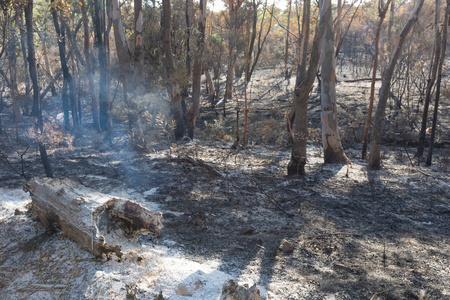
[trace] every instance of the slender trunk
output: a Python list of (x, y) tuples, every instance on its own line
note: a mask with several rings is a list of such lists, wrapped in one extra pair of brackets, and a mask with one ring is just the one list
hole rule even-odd
[(189, 7), (189, 0), (186, 0), (185, 3), (185, 11), (186, 31), (186, 66), (187, 72), (190, 77), (191, 74), (191, 66), (190, 47), (190, 32), (191, 34), (190, 26)]
[(92, 115), (94, 127), (98, 130), (100, 130), (99, 119), (98, 102), (97, 98), (95, 94), (95, 85), (93, 76), (94, 72), (93, 71), (91, 57), (90, 48), (90, 44), (89, 21), (88, 21), (86, 5), (84, 0), (80, 0), (83, 23), (84, 33), (84, 52), (86, 63), (88, 81), (89, 87), (89, 91), (91, 99), (92, 111)]
[(297, 70), (297, 74), (296, 85), (297, 87), (305, 78), (308, 53), (309, 44), (310, 26), (310, 6), (311, 0), (304, 0), (304, 7), (302, 21), (302, 38), (300, 48), (301, 49), (300, 58)]
[[(9, 39), (7, 47), (7, 55), (9, 71), (10, 79), (10, 94), (13, 106), (14, 125), (15, 129), (16, 139), (18, 140), (19, 137), (18, 132), (18, 124), (20, 116), (20, 108), (18, 103), (19, 97), (19, 93), (17, 85), (17, 74), (16, 70), (17, 66), (16, 62), (17, 62), (16, 50), (17, 44), (17, 39), (15, 35), (14, 28), (11, 23), (8, 29), (9, 31)], [(9, 21), (12, 23), (10, 16), (8, 16)]]
[[(304, 6), (303, 10), (301, 31), (300, 53), (300, 57), (298, 61), (297, 66), (296, 82), (295, 86), (298, 87), (305, 78), (306, 74), (306, 69), (308, 54), (309, 43), (310, 27), (310, 0), (304, 0)], [(287, 123), (288, 131), (291, 132), (294, 125), (295, 115), (295, 107), (299, 105), (294, 104), (297, 101), (294, 93), (294, 102), (292, 107), (289, 113), (288, 112)], [(308, 93), (309, 96), (309, 90)]]
[(42, 46), (44, 61), (45, 70), (49, 78), (51, 85), (50, 87), (52, 92), (52, 96), (56, 96), (56, 91), (55, 87), (53, 83), (53, 73), (50, 64), (48, 56), (48, 49), (46, 39), (44, 35), (40, 29), (36, 27), (36, 29), (38, 33), (40, 39), (42, 43)]
[(259, 58), (263, 48), (268, 35), (271, 29), (272, 24), (273, 16), (274, 5), (272, 5), (270, 15), (271, 15), (267, 31), (264, 36), (262, 36), (263, 26), (263, 25), (265, 18), (265, 14), (267, 7), (267, 0), (266, 2), (265, 9), (261, 20), (261, 24), (259, 33), (258, 38), (257, 48), (255, 57), (253, 61), (252, 66), (247, 76), (249, 82), (252, 75), (253, 73), (259, 60)]
[(223, 104), (223, 114), (225, 118), (226, 113), (225, 108), (226, 100), (232, 98), (233, 88), (234, 72), (236, 57), (236, 48), (237, 30), (236, 26), (237, 18), (237, 12), (238, 8), (234, 0), (230, 0), (228, 4), (229, 4), (229, 26), (228, 49), (228, 53), (227, 72), (226, 77), (225, 92)]
[[(252, 59), (252, 55), (254, 50), (254, 46), (256, 38), (257, 30), (257, 9), (256, 0), (252, 0), (252, 31), (249, 48), (248, 53), (249, 58), (248, 59), (246, 66), (247, 70), (251, 69), (250, 68), (250, 64)], [(248, 76), (248, 72), (247, 72), (245, 77), (247, 82), (251, 80)]]
[[(72, 108), (72, 116), (75, 127), (78, 125), (74, 110), (75, 97), (73, 83), (73, 79), (70, 73), (68, 68), (66, 55), (65, 45), (66, 41), (65, 36), (65, 29), (64, 22), (61, 22), (61, 27), (58, 20), (59, 20), (58, 13), (57, 14), (56, 8), (52, 8), (51, 11), (52, 16), (55, 29), (57, 35), (57, 39), (60, 58), (61, 67), (63, 71), (63, 75), (64, 81), (69, 90), (69, 94), (67, 96), (67, 89), (63, 89), (63, 94), (62, 96), (63, 102), (64, 118), (64, 122), (66, 129), (69, 127), (69, 104), (67, 100), (69, 97), (69, 101)], [(54, 3), (54, 0), (51, 0), (51, 3)]]
[(134, 62), (134, 69), (135, 79), (137, 82), (141, 82), (143, 78), (144, 70), (144, 63), (143, 40), (143, 19), (142, 4), (142, 0), (134, 0), (135, 34), (135, 39)]
[[(20, 40), (23, 59), (24, 63), (24, 67), (26, 80), (26, 95), (29, 95), (31, 89), (30, 88), (30, 84), (28, 68), (28, 64), (26, 54), (26, 33), (24, 29), (23, 18), (23, 12), (19, 13), (18, 21), (18, 25), (20, 33)], [(25, 104), (25, 109), (28, 115), (28, 103)]]
[(431, 101), (433, 87), (436, 80), (441, 51), (440, 45), (441, 41), (439, 29), (439, 0), (435, 0), (435, 20), (434, 24), (435, 28), (435, 39), (434, 50), (431, 63), (429, 77), (427, 83), (423, 112), (422, 119), (421, 129), (419, 135), (419, 140), (418, 145), (417, 152), (415, 156), (420, 158), (423, 154), (424, 150), (425, 139), (428, 117), (429, 105)]
[(102, 0), (94, 0), (94, 9), (93, 20), (95, 31), (95, 43), (98, 48), (98, 57), (100, 73), (99, 82), (99, 117), (100, 129), (108, 135), (111, 129), (109, 119), (110, 119), (109, 112), (109, 91), (107, 77), (107, 73), (108, 69), (107, 64), (106, 41), (109, 37), (105, 34), (106, 32), (106, 19), (105, 8)]
[[(248, 106), (248, 102), (247, 93), (248, 83), (246, 79), (244, 82), (244, 121), (243, 142), (243, 146), (246, 147), (247, 145), (247, 139), (248, 119), (248, 113), (249, 111)], [(247, 35), (247, 40), (245, 70), (245, 77), (247, 80), (249, 63), (250, 53), (250, 47), (249, 49), (250, 43), (250, 30), (248, 26)]]
[(338, 58), (340, 51), (340, 50), (348, 32), (354, 19), (356, 16), (359, 9), (361, 5), (362, 1), (360, 1), (353, 14), (343, 34), (341, 32), (339, 40), (336, 41), (337, 47), (336, 45), (335, 53), (335, 57)]
[(362, 158), (365, 159), (366, 157), (369, 132), (371, 124), (373, 108), (375, 89), (376, 76), (378, 63), (378, 51), (379, 41), (381, 29), (384, 19), (386, 15), (390, 0), (388, 1), (384, 8), (381, 8), (381, 0), (379, 6), (379, 21), (377, 27), (375, 39), (375, 48), (374, 61), (373, 65), (371, 87), (370, 92), (370, 97), (368, 113), (367, 119), (365, 127), (363, 141)]
[(128, 109), (128, 121), (130, 132), (137, 120), (137, 106), (135, 102), (128, 97), (128, 93), (131, 89), (130, 85), (131, 83), (130, 78), (132, 78), (132, 66), (131, 68), (132, 55), (126, 38), (120, 9), (118, 0), (111, 0), (111, 6), (112, 14), (111, 14), (114, 31), (114, 35), (115, 43), (120, 69), (121, 78), (123, 89), (123, 93), (124, 101)]
[(104, 32), (104, 40), (106, 52), (106, 65), (105, 69), (106, 75), (105, 74), (106, 80), (105, 78), (106, 84), (106, 88), (108, 95), (108, 100), (106, 110), (107, 108), (108, 116), (107, 122), (108, 130), (105, 138), (109, 141), (110, 145), (112, 142), (112, 130), (113, 126), (111, 112), (111, 101), (109, 100), (109, 96), (111, 81), (111, 77), (109, 72), (111, 64), (111, 52), (109, 36), (110, 36), (112, 25), (111, 0), (106, 0), (106, 6), (104, 9), (106, 10), (105, 14), (107, 17), (107, 22), (106, 29)]
[(388, 47), (388, 53), (390, 54), (392, 51), (391, 47), (392, 43), (392, 33), (394, 21), (395, 9), (395, 0), (393, 0), (391, 1), (390, 10), (390, 15), (388, 27), (388, 42), (389, 40)]
[(338, 0), (337, 7), (337, 13), (335, 27), (335, 49), (337, 49), (338, 44), (341, 38), (342, 24), (342, 0)]
[(287, 23), (286, 28), (285, 47), (284, 59), (285, 71), (285, 79), (287, 79), (290, 77), (289, 70), (287, 64), (288, 64), (289, 44), (290, 24), (290, 20), (292, 5), (292, 0), (289, 0), (289, 5)]
[[(33, 26), (33, 0), (27, 0), (27, 4), (25, 7), (25, 15), (27, 35), (28, 53), (28, 61), (30, 77), (32, 82), (33, 92), (33, 103), (36, 103), (37, 123), (36, 121), (38, 129), (42, 135), (43, 131), (43, 122), (39, 96), (39, 90), (37, 74), (36, 65), (36, 61), (34, 45)], [(53, 173), (48, 157), (45, 146), (39, 141), (39, 146), (40, 154), (44, 169), (47, 177), (53, 177)]]
[(424, 0), (418, 0), (406, 23), (401, 32), (388, 66), (383, 76), (382, 85), (380, 91), (378, 104), (374, 120), (372, 139), (370, 146), (369, 168), (374, 169), (380, 169), (381, 165), (381, 140), (386, 104), (388, 99), (392, 75), (396, 64), (407, 36), (418, 18), (418, 15), (423, 5)]
[[(307, 161), (306, 152), (307, 148), (308, 132), (307, 103), (308, 97), (312, 89), (316, 74), (320, 59), (320, 50), (323, 36), (325, 31), (324, 20), (320, 19), (319, 24), (314, 37), (309, 65), (307, 72), (303, 74), (304, 79), (299, 81), (298, 77), (301, 73), (300, 70), (297, 70), (296, 86), (294, 92), (294, 109), (295, 113), (293, 117), (292, 126), (289, 127), (294, 143), (289, 164), (287, 169), (289, 177), (296, 175), (305, 176), (305, 166)], [(309, 26), (308, 22), (305, 26)], [(301, 30), (305, 32), (305, 28)], [(299, 64), (297, 68), (301, 68)], [(308, 0), (306, 0), (305, 5)]]
[(450, 0), (447, 0), (447, 4), (443, 26), (441, 38), (441, 46), (440, 44), (441, 52), (440, 57), (438, 74), (436, 86), (436, 91), (434, 109), (432, 127), (430, 140), (430, 144), (427, 157), (426, 164), (428, 166), (430, 166), (432, 162), (432, 157), (435, 138), (437, 126), (438, 113), (440, 93), (441, 84), (443, 68), (444, 63), (445, 59), (447, 40), (448, 27), (450, 15)]
[(211, 102), (214, 103), (216, 95), (216, 93), (214, 85), (208, 68), (205, 65), (204, 71), (206, 79), (207, 87), (208, 87), (209, 97)]
[(202, 62), (203, 53), (204, 47), (205, 36), (206, 18), (206, 0), (200, 0), (199, 12), (198, 21), (198, 30), (200, 34), (197, 40), (197, 45), (196, 54), (194, 59), (193, 74), (193, 82), (192, 105), (191, 105), (188, 117), (188, 136), (193, 140), (194, 134), (194, 130), (196, 123), (199, 111), (200, 104), (201, 84)]
[(324, 155), (324, 163), (346, 163), (348, 159), (343, 150), (339, 133), (336, 103), (336, 93), (335, 88), (336, 84), (335, 65), (335, 50), (333, 26), (332, 11), (331, 0), (322, 0), (320, 14), (320, 18), (324, 20), (325, 31), (322, 44), (322, 62), (321, 73), (322, 77), (321, 92), (321, 112), (322, 134), (322, 140)]
[[(225, 104), (227, 98), (228, 99), (232, 99), (233, 86), (234, 74), (234, 70), (236, 58), (236, 54), (233, 37), (232, 39), (231, 36), (229, 40), (228, 59), (227, 66), (226, 83), (225, 92), (224, 99), (225, 97), (224, 104)], [(224, 117), (225, 115), (225, 111), (224, 112)], [(224, 109), (225, 109), (225, 105), (224, 105)]]
[(167, 77), (167, 86), (168, 94), (171, 100), (170, 105), (171, 111), (174, 118), (176, 124), (175, 133), (175, 138), (180, 139), (184, 136), (184, 123), (182, 105), (182, 101), (179, 84), (176, 82), (175, 65), (173, 58), (171, 42), (171, 36), (172, 26), (171, 22), (172, 17), (171, 10), (170, 0), (163, 0), (163, 17), (162, 21), (163, 27), (163, 41), (164, 63), (166, 71)]

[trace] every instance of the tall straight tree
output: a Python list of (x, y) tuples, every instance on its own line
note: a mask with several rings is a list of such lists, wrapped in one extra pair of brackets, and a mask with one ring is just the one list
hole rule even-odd
[(292, 0), (289, 0), (288, 3), (289, 8), (288, 9), (288, 13), (286, 29), (285, 44), (284, 62), (285, 68), (285, 79), (288, 79), (290, 76), (290, 74), (287, 63), (288, 63), (289, 45), (290, 24), (290, 19), (292, 7)]
[[(37, 120), (37, 128), (42, 135), (43, 131), (43, 122), (41, 106), (39, 96), (39, 89), (37, 73), (36, 62), (36, 58), (34, 45), (33, 24), (33, 0), (27, 0), (27, 3), (25, 7), (25, 15), (27, 35), (28, 55), (28, 62), (30, 77), (32, 82), (33, 96), (33, 103), (36, 103), (37, 115), (36, 114)], [(38, 141), (40, 154), (44, 169), (47, 177), (53, 177), (53, 171), (50, 164), (47, 153), (45, 145), (40, 141)]]
[(175, 138), (178, 139), (182, 138), (184, 134), (184, 122), (182, 104), (182, 100), (179, 83), (177, 82), (176, 77), (175, 63), (173, 58), (171, 41), (172, 21), (171, 5), (170, 0), (163, 0), (163, 13), (162, 22), (163, 28), (162, 32), (163, 36), (163, 41), (164, 63), (167, 79), (167, 89), (170, 99), (171, 99), (170, 106), (172, 114), (176, 123), (175, 134)]
[(445, 59), (447, 40), (448, 29), (450, 14), (450, 0), (447, 0), (445, 13), (445, 17), (442, 30), (441, 38), (441, 42), (440, 49), (441, 47), (440, 55), (438, 71), (438, 75), (436, 85), (436, 90), (434, 107), (432, 127), (430, 141), (426, 163), (427, 166), (430, 166), (432, 161), (432, 157), (435, 138), (436, 133), (439, 104), (440, 93), (442, 76), (443, 74), (443, 67)]
[(411, 29), (418, 19), (418, 15), (423, 5), (424, 0), (416, 0), (416, 3), (408, 19), (401, 32), (388, 66), (383, 75), (382, 84), (379, 95), (379, 100), (374, 120), (374, 124), (372, 134), (372, 140), (370, 144), (369, 169), (380, 169), (381, 165), (381, 140), (385, 110), (389, 94), (392, 76), (404, 43)]
[(384, 7), (382, 7), (382, 0), (379, 0), (378, 8), (379, 14), (379, 20), (376, 31), (375, 40), (375, 50), (373, 67), (372, 72), (372, 79), (371, 84), (369, 105), (368, 112), (367, 120), (364, 133), (363, 139), (362, 158), (365, 159), (366, 157), (369, 132), (370, 127), (372, 118), (373, 107), (375, 91), (375, 85), (377, 69), (378, 65), (379, 43), (381, 28), (389, 6), (390, 0), (386, 3)]
[(441, 51), (440, 45), (441, 41), (439, 27), (439, 19), (440, 0), (435, 0), (435, 19), (434, 23), (435, 29), (435, 37), (434, 50), (430, 66), (430, 70), (429, 77), (427, 83), (424, 105), (423, 112), (421, 128), (419, 135), (418, 148), (415, 156), (420, 158), (423, 155), (424, 149), (426, 130), (428, 122), (428, 117), (429, 105), (431, 101), (433, 87), (436, 80)]
[(321, 93), (321, 112), (322, 134), (322, 140), (324, 155), (324, 163), (345, 163), (348, 159), (343, 150), (339, 133), (336, 103), (336, 92), (335, 88), (336, 84), (335, 65), (335, 48), (331, 0), (322, 0), (320, 11), (320, 19), (324, 21), (325, 30), (322, 43), (322, 63), (321, 72), (322, 76)]
[[(19, 15), (17, 19), (20, 33), (20, 41), (23, 59), (25, 71), (26, 83), (26, 94), (29, 95), (30, 91), (30, 83), (28, 71), (28, 64), (26, 56), (26, 33), (24, 29), (24, 24), (23, 15), (24, 13), (25, 12), (21, 11), (17, 14)], [(28, 113), (28, 104), (26, 104), (25, 109), (26, 113)]]
[(16, 139), (19, 140), (18, 129), (18, 123), (20, 115), (20, 109), (18, 104), (18, 100), (19, 92), (17, 82), (17, 59), (16, 52), (17, 42), (17, 38), (15, 34), (15, 30), (14, 21), (9, 12), (5, 12), (5, 25), (9, 23), (9, 27), (4, 29), (8, 36), (8, 43), (6, 48), (6, 52), (7, 56), (10, 81), (9, 87), (10, 89), (10, 97), (12, 101), (13, 107), (13, 112), (15, 127)]
[(141, 82), (144, 70), (144, 63), (143, 34), (142, 36), (143, 30), (143, 19), (142, 4), (142, 0), (134, 0), (135, 36), (134, 64), (135, 81)]
[(192, 140), (194, 135), (194, 130), (196, 123), (199, 111), (200, 104), (201, 82), (202, 65), (202, 61), (204, 46), (205, 37), (206, 19), (206, 0), (200, 0), (198, 20), (198, 30), (200, 34), (197, 39), (197, 44), (196, 51), (194, 59), (193, 74), (193, 82), (192, 105), (191, 105), (188, 117), (188, 135)]
[(106, 15), (104, 1), (102, 0), (94, 0), (94, 9), (93, 20), (95, 36), (95, 44), (98, 49), (98, 56), (100, 76), (99, 77), (99, 121), (101, 130), (109, 135), (110, 127), (110, 116), (109, 111), (110, 107), (109, 98), (109, 87), (107, 79), (107, 75), (108, 69), (106, 47), (108, 36), (106, 33)]
[(99, 123), (98, 102), (97, 98), (95, 94), (94, 74), (92, 65), (91, 61), (90, 42), (90, 38), (89, 21), (87, 15), (87, 10), (86, 5), (84, 0), (80, 0), (83, 24), (84, 34), (84, 52), (86, 63), (87, 74), (90, 94), (91, 98), (92, 111), (92, 115), (94, 127), (98, 130), (100, 130)]
[(64, 80), (63, 89), (62, 102), (63, 100), (64, 121), (65, 127), (68, 128), (69, 126), (69, 102), (71, 108), (73, 121), (74, 125), (78, 126), (79, 122), (78, 115), (76, 110), (75, 99), (75, 93), (74, 89), (73, 78), (69, 70), (66, 57), (66, 45), (65, 26), (65, 22), (61, 21), (61, 27), (59, 21), (63, 16), (62, 14), (58, 14), (59, 7), (57, 2), (55, 0), (51, 0), (51, 12), (56, 33), (60, 58), (61, 67), (63, 72), (63, 76)]

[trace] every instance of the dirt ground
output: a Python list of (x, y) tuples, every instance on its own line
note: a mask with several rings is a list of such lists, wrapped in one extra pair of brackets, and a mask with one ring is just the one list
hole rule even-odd
[[(236, 100), (228, 104), (228, 117), (223, 118), (207, 107), (203, 108), (197, 139), (167, 146), (157, 144), (150, 153), (133, 152), (119, 132), (112, 147), (92, 142), (99, 138), (86, 128), (73, 151), (51, 150), (50, 154), (56, 177), (74, 179), (101, 192), (135, 199), (144, 206), (163, 212), (165, 227), (161, 235), (153, 239), (145, 237), (124, 247), (128, 251), (123, 261), (95, 259), (59, 233), (50, 233), (25, 212), (29, 197), (20, 190), (26, 180), (20, 175), (22, 168), (26, 177), (44, 176), (37, 150), (33, 145), (21, 159), (19, 154), (27, 147), (0, 136), (1, 150), (9, 158), (0, 160), (0, 292), (1, 299), (154, 299), (160, 291), (166, 299), (218, 299), (223, 282), (229, 277), (250, 284), (257, 283), (264, 299), (450, 299), (450, 175), (449, 100), (443, 100), (443, 117), (438, 138), (441, 147), (436, 149), (433, 167), (418, 165), (410, 139), (403, 133), (394, 110), (388, 112), (382, 171), (367, 171), (367, 161), (360, 159), (361, 122), (367, 103), (369, 82), (345, 82), (344, 76), (337, 89), (345, 152), (351, 159), (350, 165), (323, 165), (318, 114), (320, 103), (316, 95), (311, 99), (311, 142), (308, 148), (307, 177), (291, 179), (285, 175), (290, 153), (283, 119), (290, 100), (294, 78), (288, 84), (277, 70), (260, 70), (251, 87), (249, 146), (245, 149), (230, 149), (234, 138)], [(238, 81), (237, 99), (241, 99), (241, 86)], [(3, 125), (7, 124), (8, 115), (3, 114)], [(135, 260), (138, 253), (143, 260)]]

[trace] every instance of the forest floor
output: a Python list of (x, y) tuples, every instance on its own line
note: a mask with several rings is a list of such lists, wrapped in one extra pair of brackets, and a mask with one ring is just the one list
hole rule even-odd
[[(224, 282), (229, 278), (251, 285), (256, 283), (264, 299), (450, 299), (450, 129), (450, 104), (448, 98), (442, 101), (442, 119), (432, 167), (425, 167), (414, 159), (416, 132), (411, 133), (404, 108), (397, 116), (395, 109), (388, 110), (382, 171), (368, 171), (366, 160), (360, 159), (362, 130), (369, 93), (370, 81), (345, 82), (351, 76), (337, 74), (342, 80), (337, 87), (339, 113), (345, 151), (352, 161), (350, 165), (323, 165), (319, 119), (320, 103), (317, 95), (311, 97), (311, 141), (308, 147), (307, 177), (293, 178), (285, 176), (291, 150), (283, 120), (290, 101), (294, 78), (289, 84), (281, 75), (281, 70), (260, 70), (250, 87), (249, 147), (231, 150), (235, 134), (235, 101), (228, 104), (228, 116), (224, 118), (207, 107), (203, 108), (196, 139), (166, 146), (156, 144), (150, 152), (133, 151), (125, 138), (116, 131), (113, 146), (99, 144), (99, 136), (86, 128), (76, 141), (74, 150), (50, 149), (50, 158), (56, 177), (73, 179), (100, 192), (133, 199), (152, 210), (163, 211), (164, 228), (160, 236), (153, 238), (143, 237), (124, 246), (126, 253), (121, 261), (97, 259), (60, 234), (51, 234), (26, 212), (31, 198), (21, 190), (25, 177), (44, 176), (37, 149), (34, 145), (20, 158), (29, 145), (12, 141), (13, 129), (7, 113), (3, 113), (2, 120), (10, 138), (0, 135), (0, 188), (0, 299), (154, 299), (161, 290), (165, 299), (218, 299)], [(237, 82), (237, 97), (243, 107), (241, 82)]]

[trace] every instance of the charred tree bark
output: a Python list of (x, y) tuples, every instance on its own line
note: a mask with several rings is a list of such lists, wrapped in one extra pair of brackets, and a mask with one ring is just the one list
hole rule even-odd
[(200, 104), (201, 84), (202, 62), (204, 46), (205, 37), (206, 19), (206, 0), (200, 0), (199, 12), (198, 19), (198, 30), (200, 34), (197, 40), (197, 47), (195, 56), (194, 60), (193, 73), (193, 83), (192, 104), (189, 111), (188, 120), (188, 135), (192, 140), (194, 136), (194, 130), (196, 123), (199, 111)]
[(117, 242), (109, 233), (114, 232), (129, 239), (136, 239), (138, 235), (158, 235), (163, 227), (162, 213), (155, 213), (130, 200), (114, 197), (97, 192), (68, 179), (34, 178), (24, 185), (24, 191), (29, 192), (32, 199), (32, 212), (46, 227), (61, 229), (66, 236), (77, 243), (83, 249), (98, 257), (114, 253), (120, 258), (122, 254), (120, 244), (111, 244), (111, 240)]
[(163, 18), (162, 22), (163, 26), (163, 41), (164, 63), (166, 71), (167, 79), (167, 86), (168, 94), (171, 100), (170, 105), (171, 111), (176, 123), (175, 134), (175, 139), (181, 139), (184, 135), (184, 122), (182, 105), (182, 101), (179, 84), (176, 80), (175, 67), (175, 63), (173, 59), (172, 49), (171, 42), (171, 36), (172, 26), (171, 21), (172, 18), (170, 0), (163, 0)]
[(388, 66), (383, 76), (382, 85), (380, 91), (378, 104), (374, 120), (372, 139), (370, 146), (369, 169), (381, 169), (381, 139), (386, 105), (389, 95), (392, 75), (396, 64), (407, 36), (418, 18), (418, 15), (423, 5), (424, 0), (417, 0), (416, 4), (401, 32)]
[(291, 12), (292, 6), (292, 0), (289, 0), (288, 16), (287, 21), (286, 31), (285, 44), (284, 62), (285, 68), (285, 79), (287, 79), (291, 76), (290, 75), (289, 69), (287, 65), (288, 63), (289, 47), (290, 21)]
[[(75, 94), (73, 80), (72, 76), (69, 71), (67, 63), (65, 44), (66, 43), (65, 32), (65, 27), (64, 22), (61, 22), (61, 27), (58, 20), (58, 13), (56, 7), (52, 7), (51, 12), (55, 29), (57, 35), (57, 39), (60, 58), (61, 67), (63, 71), (63, 76), (66, 87), (66, 89), (63, 89), (63, 94), (62, 98), (63, 100), (64, 122), (66, 129), (69, 127), (69, 104), (66, 99), (69, 99), (72, 113), (72, 117), (75, 127), (79, 126), (78, 125), (78, 118), (76, 115), (77, 113), (75, 109)], [(54, 0), (50, 0), (52, 4), (55, 3)], [(69, 92), (67, 95), (67, 89), (68, 88)], [(63, 16), (59, 16), (60, 19)]]
[(248, 70), (250, 70), (250, 65), (252, 58), (253, 51), (257, 33), (257, 19), (258, 21), (257, 14), (257, 7), (256, 0), (252, 0), (252, 31), (248, 52), (248, 60), (246, 66), (247, 70), (246, 75), (247, 82), (251, 80), (248, 76)]
[(107, 75), (108, 70), (106, 46), (108, 37), (106, 33), (106, 17), (105, 8), (102, 0), (94, 0), (94, 9), (93, 20), (95, 31), (95, 44), (98, 48), (98, 56), (100, 76), (99, 81), (99, 117), (100, 129), (109, 136), (111, 131), (110, 120), (109, 85), (108, 86)]
[[(28, 55), (28, 61), (30, 77), (32, 82), (33, 92), (33, 107), (36, 106), (37, 128), (42, 135), (43, 129), (43, 123), (41, 107), (39, 95), (39, 89), (37, 73), (36, 66), (36, 60), (34, 44), (33, 27), (33, 0), (27, 0), (27, 3), (25, 7), (25, 14), (27, 35)], [(44, 169), (47, 177), (53, 177), (53, 171), (50, 164), (46, 150), (45, 145), (39, 141), (39, 149)]]
[(429, 105), (431, 101), (433, 87), (436, 80), (439, 62), (440, 62), (441, 48), (441, 38), (439, 30), (439, 0), (436, 0), (435, 5), (435, 20), (434, 24), (435, 28), (435, 36), (434, 51), (430, 68), (430, 72), (427, 84), (423, 111), (421, 129), (419, 134), (419, 138), (417, 151), (415, 156), (420, 158), (423, 155), (428, 117)]
[(87, 15), (87, 9), (84, 0), (80, 0), (83, 24), (84, 34), (84, 52), (86, 63), (87, 73), (89, 88), (89, 93), (91, 97), (92, 112), (93, 124), (95, 129), (100, 130), (99, 119), (98, 105), (98, 101), (95, 92), (95, 84), (93, 75), (94, 75), (91, 58), (90, 47), (90, 40), (89, 23)]
[(335, 63), (335, 50), (331, 0), (322, 0), (320, 14), (321, 21), (323, 18), (325, 29), (322, 45), (322, 63), (321, 72), (322, 76), (321, 93), (321, 112), (322, 134), (322, 140), (324, 155), (324, 163), (346, 163), (348, 159), (343, 150), (339, 133), (337, 113), (336, 102), (336, 93), (335, 88), (336, 84)]
[[(20, 33), (20, 41), (23, 59), (24, 63), (24, 67), (26, 75), (25, 74), (26, 80), (26, 95), (30, 95), (29, 94), (31, 90), (30, 87), (30, 82), (28, 69), (28, 64), (26, 54), (26, 33), (24, 27), (23, 15), (23, 11), (21, 11), (17, 19)], [(25, 106), (25, 111), (27, 115), (28, 113), (28, 103), (26, 103)]]
[(447, 0), (446, 6), (445, 17), (441, 37), (441, 46), (440, 44), (441, 51), (439, 63), (438, 75), (436, 85), (436, 91), (434, 107), (432, 127), (430, 141), (426, 163), (427, 166), (430, 166), (432, 162), (432, 157), (437, 125), (439, 102), (443, 67), (445, 59), (447, 40), (448, 28), (450, 16), (450, 0)]

